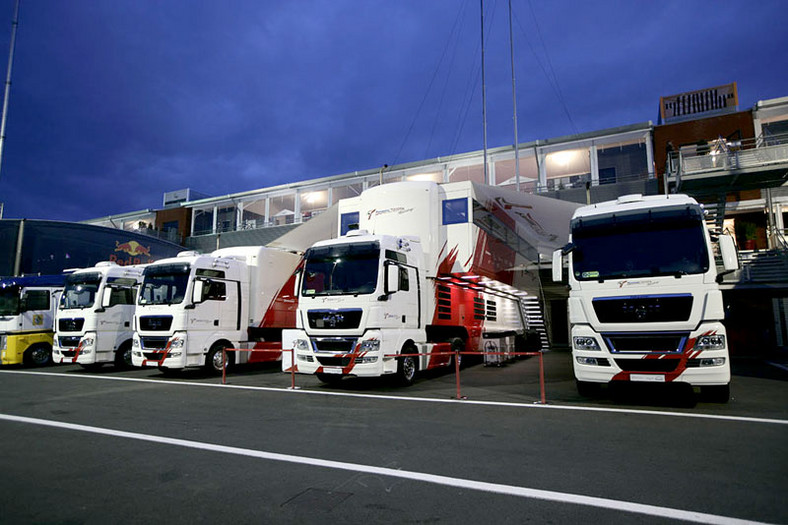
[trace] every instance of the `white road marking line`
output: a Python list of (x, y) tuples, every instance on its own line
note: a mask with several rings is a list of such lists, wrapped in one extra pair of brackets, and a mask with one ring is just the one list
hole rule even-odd
[(63, 422), (5, 414), (0, 414), (0, 420), (69, 430), (208, 451), (290, 463), (392, 477), (459, 488), (548, 501), (589, 506), (617, 511), (626, 512), (699, 523), (716, 524), (755, 524), (759, 522), (724, 516), (625, 501), (509, 485), (478, 481), (411, 471), (284, 454), (152, 435)]
[(788, 366), (779, 363), (771, 362), (767, 362), (767, 364), (768, 364), (782, 370), (787, 371), (788, 371)]
[(208, 388), (234, 389), (312, 395), (348, 397), (416, 402), (491, 406), (587, 412), (618, 413), (657, 416), (675, 417), (753, 423), (788, 425), (788, 420), (739, 416), (731, 416), (690, 412), (679, 412), (614, 408), (548, 404), (483, 401), (465, 399), (461, 400), (441, 398), (433, 398), (376, 394), (365, 394), (345, 392), (331, 392), (311, 390), (237, 385), (225, 385), (213, 383), (203, 383), (191, 381), (182, 381), (91, 375), (15, 370), (0, 370), (0, 373), (27, 375), (39, 375), (77, 379), (108, 380), (147, 383), (162, 385), (192, 386)]

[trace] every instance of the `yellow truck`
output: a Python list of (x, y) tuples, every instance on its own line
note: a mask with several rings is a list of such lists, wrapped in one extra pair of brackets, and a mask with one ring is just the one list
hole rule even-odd
[(54, 318), (59, 298), (64, 286), (64, 275), (49, 275), (47, 276), (34, 276), (12, 277), (0, 279), (0, 364), (5, 365), (23, 364), (27, 366), (43, 366), (51, 363), (54, 331)]

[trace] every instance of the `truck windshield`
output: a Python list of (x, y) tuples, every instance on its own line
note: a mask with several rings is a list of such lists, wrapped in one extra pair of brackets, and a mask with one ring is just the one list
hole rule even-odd
[(5, 316), (14, 315), (18, 315), (20, 312), (19, 287), (15, 286), (0, 287), (0, 315)]
[(369, 294), (374, 292), (376, 288), (380, 256), (380, 247), (378, 242), (367, 242), (363, 243), (347, 244), (314, 248), (308, 250), (305, 257), (306, 261), (302, 289), (302, 295), (309, 296), (363, 294)]
[(139, 295), (138, 304), (143, 305), (168, 304), (179, 304), (184, 300), (190, 273), (190, 265), (181, 263), (179, 264), (167, 264), (150, 266), (145, 269), (143, 283)]
[(701, 209), (690, 207), (679, 209), (623, 214), (598, 218), (573, 219), (572, 224), (573, 245), (573, 274), (576, 279), (583, 281), (617, 278), (702, 274), (709, 270), (709, 257), (704, 232)]
[(87, 273), (71, 274), (67, 276), (64, 290), (61, 296), (60, 305), (60, 309), (82, 309), (92, 307), (95, 301), (96, 294), (101, 282), (101, 274), (97, 272)]

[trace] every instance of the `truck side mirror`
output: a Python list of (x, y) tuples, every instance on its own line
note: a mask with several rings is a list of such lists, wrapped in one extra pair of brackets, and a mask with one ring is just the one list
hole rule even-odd
[(730, 235), (719, 235), (719, 241), (720, 253), (722, 257), (723, 266), (726, 271), (736, 271), (739, 267), (738, 256), (733, 239)]
[(558, 249), (553, 252), (552, 257), (552, 280), (555, 282), (561, 282), (563, 279), (563, 254), (562, 249)]
[(104, 289), (101, 302), (101, 308), (107, 308), (111, 306), (112, 295), (113, 289), (107, 285)]
[(195, 280), (194, 283), (192, 295), (192, 304), (198, 304), (204, 301), (204, 289), (205, 285), (204, 281), (200, 280)]
[(399, 291), (399, 267), (395, 264), (388, 264), (386, 267), (386, 271), (385, 294), (391, 294)]

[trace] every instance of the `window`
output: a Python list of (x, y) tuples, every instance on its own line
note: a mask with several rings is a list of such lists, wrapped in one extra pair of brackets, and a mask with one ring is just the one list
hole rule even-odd
[(226, 283), (221, 281), (206, 280), (204, 285), (203, 296), (203, 300), (213, 300), (224, 301), (226, 298)]
[(350, 213), (345, 213), (341, 215), (341, 228), (340, 235), (344, 235), (348, 233), (351, 229), (357, 229), (359, 224), (359, 212), (352, 212)]
[(45, 290), (31, 290), (27, 292), (26, 299), (26, 311), (49, 310), (49, 291)]
[(409, 291), (409, 283), (408, 272), (407, 268), (399, 267), (399, 291)]
[(463, 223), (468, 223), (468, 209), (467, 198), (459, 198), (457, 199), (450, 199), (443, 201), (442, 214), (442, 220), (444, 225)]

